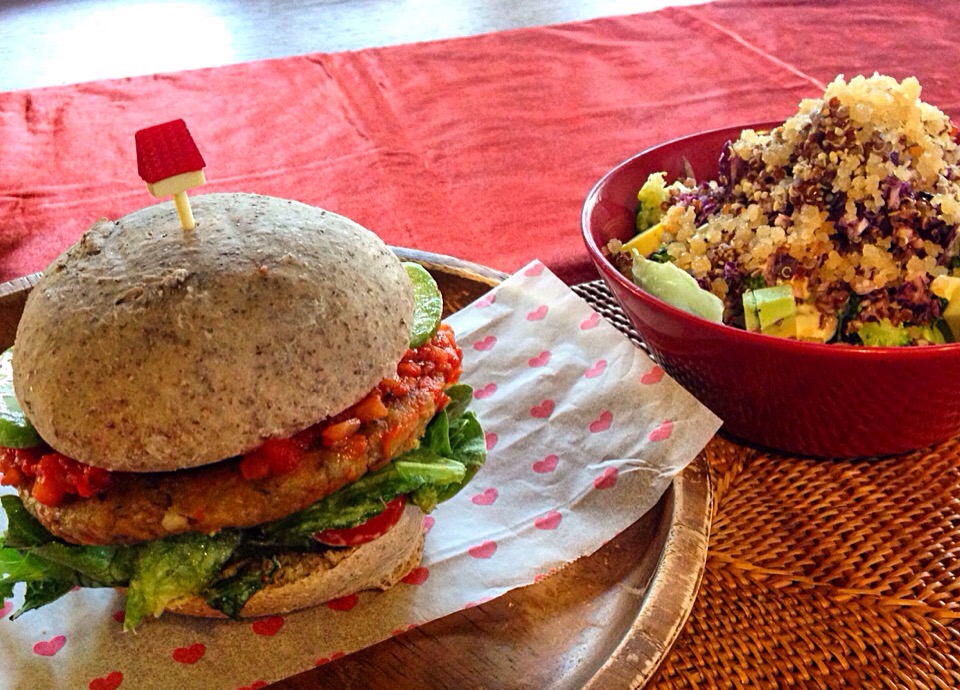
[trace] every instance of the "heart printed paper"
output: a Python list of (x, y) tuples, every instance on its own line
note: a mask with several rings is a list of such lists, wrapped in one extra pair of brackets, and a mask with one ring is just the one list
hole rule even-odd
[(677, 474), (699, 453), (721, 422), (544, 267), (535, 261), (449, 320), (464, 352), (464, 381), (475, 387), (473, 406), (485, 428), (488, 462), (469, 486), (426, 518), (429, 530), (422, 564), (389, 592), (355, 594), (300, 613), (242, 622), (204, 620), (168, 615), (147, 622), (134, 634), (122, 633), (122, 596), (110, 590), (80, 590), (15, 621), (0, 620), (1, 687), (128, 688), (204, 687), (212, 690), (258, 687), (333, 660), (434, 619), (489, 600), (514, 588), (537, 582), (568, 563), (594, 552), (652, 508)]

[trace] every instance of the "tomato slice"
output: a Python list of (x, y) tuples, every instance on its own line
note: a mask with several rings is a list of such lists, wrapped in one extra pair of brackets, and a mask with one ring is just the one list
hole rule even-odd
[(313, 538), (319, 542), (328, 546), (341, 547), (354, 546), (369, 542), (385, 534), (398, 522), (406, 504), (406, 496), (401, 496), (388, 502), (382, 512), (359, 525), (351, 528), (331, 529), (313, 534)]

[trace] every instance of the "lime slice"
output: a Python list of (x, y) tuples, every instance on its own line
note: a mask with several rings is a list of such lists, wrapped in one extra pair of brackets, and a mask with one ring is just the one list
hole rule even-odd
[(435, 281), (428, 271), (419, 264), (404, 262), (404, 266), (414, 289), (415, 302), (413, 323), (410, 341), (410, 348), (418, 347), (429, 341), (436, 331), (441, 321), (443, 305), (442, 296)]
[(15, 396), (13, 384), (12, 355), (12, 348), (0, 354), (0, 446), (11, 448), (25, 448), (39, 445), (43, 442), (34, 428), (26, 418)]

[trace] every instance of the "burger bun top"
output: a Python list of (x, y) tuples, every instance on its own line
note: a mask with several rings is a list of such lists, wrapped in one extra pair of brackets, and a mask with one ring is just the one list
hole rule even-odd
[(286, 437), (357, 402), (383, 378), (392, 375), (409, 342), (413, 313), (413, 290), (402, 264), (377, 236), (345, 217), (294, 201), (248, 194), (211, 194), (191, 197), (196, 229), (183, 231), (172, 201), (152, 206), (114, 221), (100, 220), (50, 266), (28, 298), (17, 332), (13, 357), (15, 391), (28, 419), (53, 449), (87, 464), (118, 471), (169, 471), (212, 463), (254, 449), (268, 437)]

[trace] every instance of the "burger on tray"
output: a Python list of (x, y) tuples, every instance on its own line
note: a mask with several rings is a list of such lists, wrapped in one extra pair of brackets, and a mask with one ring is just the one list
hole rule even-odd
[(0, 596), (11, 597), (16, 583), (26, 583), (24, 603), (14, 616), (54, 601), (76, 586), (126, 588), (125, 629), (166, 609), (196, 615), (243, 617), (288, 612), (370, 588), (389, 588), (420, 563), (425, 530), (423, 515), (461, 489), (485, 461), (484, 432), (467, 406), (472, 390), (459, 382), (462, 354), (449, 327), (440, 324), (441, 300), (437, 286), (422, 267), (403, 263), (372, 233), (341, 216), (297, 202), (246, 194), (213, 194), (194, 197), (195, 230), (183, 230), (172, 202), (152, 206), (115, 221), (99, 221), (50, 266), (29, 296), (12, 350), (3, 355), (0, 379), (0, 483), (16, 487), (19, 496), (1, 497), (9, 524), (0, 549)]

